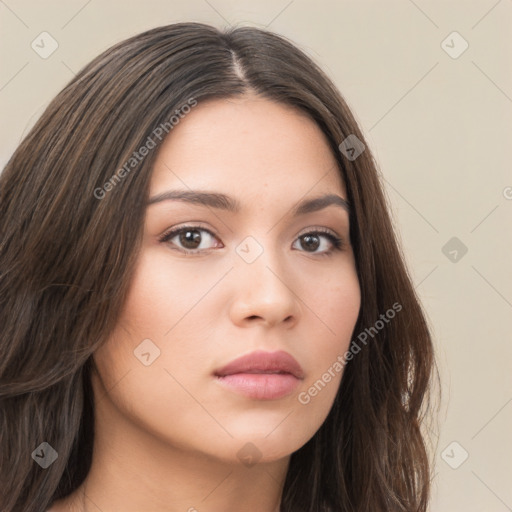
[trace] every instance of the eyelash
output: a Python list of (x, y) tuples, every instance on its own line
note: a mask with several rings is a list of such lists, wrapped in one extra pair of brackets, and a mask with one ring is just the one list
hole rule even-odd
[[(327, 257), (331, 256), (334, 252), (341, 251), (345, 248), (345, 244), (344, 240), (326, 229), (317, 228), (303, 233), (296, 238), (299, 239), (307, 235), (321, 235), (328, 239), (334, 247), (326, 251), (317, 253), (316, 252), (300, 251), (319, 256)], [(163, 234), (158, 240), (162, 243), (169, 243), (171, 239), (183, 232), (190, 231), (204, 231), (214, 238), (218, 238), (208, 229), (194, 225), (186, 225), (171, 230)], [(212, 250), (213, 249), (208, 249), (200, 251), (181, 248), (176, 246), (176, 250), (188, 254), (195, 255)]]

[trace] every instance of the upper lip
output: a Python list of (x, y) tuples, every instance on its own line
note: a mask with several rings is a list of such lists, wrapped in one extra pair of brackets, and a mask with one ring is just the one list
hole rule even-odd
[(295, 358), (285, 351), (270, 352), (260, 351), (256, 351), (240, 357), (232, 361), (220, 369), (215, 370), (214, 374), (217, 376), (225, 376), (240, 373), (289, 373), (300, 379), (304, 379), (304, 372), (302, 368)]

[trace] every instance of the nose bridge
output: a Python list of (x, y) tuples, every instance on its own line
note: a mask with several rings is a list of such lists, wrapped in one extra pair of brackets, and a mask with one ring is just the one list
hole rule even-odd
[(292, 289), (289, 280), (289, 272), (285, 272), (286, 263), (283, 259), (285, 254), (280, 253), (279, 248), (270, 242), (271, 237), (259, 238), (248, 236), (236, 247), (235, 272), (236, 288), (233, 312), (238, 321), (248, 318), (259, 317), (270, 323), (276, 323), (297, 315), (297, 298)]

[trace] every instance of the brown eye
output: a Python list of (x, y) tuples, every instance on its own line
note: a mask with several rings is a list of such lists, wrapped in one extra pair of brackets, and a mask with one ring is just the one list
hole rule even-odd
[(181, 232), (177, 235), (180, 242), (184, 248), (189, 249), (197, 249), (201, 242), (201, 236), (198, 230), (190, 230), (186, 230)]
[(313, 234), (307, 234), (302, 236), (301, 235), (302, 244), (301, 242), (302, 247), (309, 251), (316, 251), (320, 245), (320, 241), (318, 236)]
[[(342, 250), (344, 246), (342, 239), (329, 231), (314, 230), (315, 231), (302, 234), (297, 238), (303, 251), (316, 255), (323, 256), (329, 256), (335, 251)], [(322, 242), (326, 240), (329, 242)]]
[(165, 234), (160, 240), (161, 242), (169, 244), (178, 250), (183, 252), (198, 253), (212, 248), (216, 245), (211, 243), (211, 241), (216, 239), (215, 235), (207, 229), (196, 226), (185, 226), (173, 230)]

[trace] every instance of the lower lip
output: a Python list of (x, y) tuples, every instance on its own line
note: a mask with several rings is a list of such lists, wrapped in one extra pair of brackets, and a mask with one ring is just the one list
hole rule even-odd
[(217, 380), (234, 391), (251, 398), (262, 400), (269, 400), (282, 398), (292, 393), (301, 381), (293, 375), (288, 373), (278, 374), (262, 374), (239, 373), (225, 376), (218, 376)]

